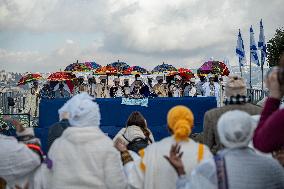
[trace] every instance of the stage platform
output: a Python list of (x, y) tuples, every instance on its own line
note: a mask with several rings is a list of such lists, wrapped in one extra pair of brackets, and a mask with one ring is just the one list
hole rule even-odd
[[(210, 109), (215, 108), (217, 105), (215, 97), (182, 97), (180, 98), (154, 98), (148, 99), (148, 107), (133, 105), (127, 105), (121, 104), (122, 100), (121, 98), (97, 99), (96, 100), (100, 107), (101, 115), (101, 128), (109, 137), (113, 138), (120, 129), (125, 126), (127, 119), (131, 112), (136, 111), (140, 111), (144, 116), (147, 120), (148, 126), (152, 131), (156, 141), (157, 141), (169, 135), (167, 128), (166, 118), (168, 110), (173, 107), (177, 105), (184, 105), (188, 107), (193, 111), (195, 118), (193, 133), (197, 133), (202, 132), (203, 128), (203, 118), (206, 111)], [(36, 135), (40, 138), (42, 142), (43, 149), (45, 152), (47, 142), (48, 128), (54, 123), (58, 121), (58, 109), (69, 99), (42, 99), (39, 108), (40, 112), (39, 121), (39, 127), (35, 129)]]

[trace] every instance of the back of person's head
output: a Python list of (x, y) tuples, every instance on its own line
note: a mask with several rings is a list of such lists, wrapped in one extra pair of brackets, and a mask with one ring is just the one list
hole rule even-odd
[(219, 119), (217, 125), (217, 129), (220, 140), (223, 145), (227, 148), (236, 148), (247, 147), (252, 138), (254, 131), (254, 123), (251, 117), (248, 113), (239, 110), (235, 110), (233, 111), (229, 111), (223, 114)]
[(247, 94), (246, 84), (244, 79), (242, 77), (235, 75), (233, 76), (229, 76), (227, 81), (225, 85), (225, 96), (228, 97), (240, 95), (241, 96), (246, 96)]
[(184, 141), (188, 140), (188, 136), (191, 134), (194, 122), (194, 118), (193, 114), (191, 110), (185, 106), (183, 106), (179, 105), (174, 107), (168, 112), (167, 119), (168, 126), (172, 132), (177, 142), (178, 141)]
[(69, 100), (58, 110), (59, 114), (59, 117), (63, 117), (60, 115), (66, 112), (69, 114), (69, 121), (71, 126), (82, 127), (96, 126), (99, 127), (100, 123), (101, 116), (100, 111), (98, 104), (94, 102), (94, 98), (89, 95), (86, 93), (82, 93), (76, 95)]
[(138, 126), (142, 128), (147, 128), (146, 121), (144, 117), (140, 112), (136, 111), (132, 112), (128, 118), (127, 122), (126, 123), (127, 128), (129, 126), (134, 126), (132, 125)]

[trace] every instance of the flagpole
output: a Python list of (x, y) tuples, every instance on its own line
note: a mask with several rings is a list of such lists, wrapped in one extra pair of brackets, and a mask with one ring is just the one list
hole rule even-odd
[(250, 80), (249, 81), (250, 89), (252, 89), (252, 85), (251, 78), (252, 74), (251, 73), (251, 50), (250, 53), (250, 66), (249, 64), (250, 68)]
[(242, 76), (242, 72), (241, 59), (239, 57), (239, 63), (241, 78)]
[(263, 92), (264, 86), (263, 87), (264, 79), (263, 72), (264, 72), (263, 68), (264, 62), (261, 62), (261, 68), (262, 80), (262, 84), (261, 88)]

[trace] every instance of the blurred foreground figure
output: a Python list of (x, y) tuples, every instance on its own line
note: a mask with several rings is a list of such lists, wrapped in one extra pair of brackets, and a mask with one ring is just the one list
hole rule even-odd
[(121, 155), (124, 165), (125, 172), (126, 172), (130, 188), (141, 189), (171, 189), (176, 188), (175, 181), (176, 183), (178, 177), (175, 172), (167, 161), (163, 156), (167, 155), (172, 145), (177, 142), (181, 145), (181, 149), (184, 151), (183, 160), (187, 162), (186, 170), (189, 174), (203, 159), (211, 158), (212, 156), (208, 148), (202, 144), (197, 143), (190, 139), (189, 136), (192, 130), (194, 119), (191, 110), (184, 106), (175, 106), (168, 113), (167, 120), (172, 136), (165, 138), (158, 142), (151, 144), (139, 152), (140, 157), (135, 156), (135, 154), (128, 151), (125, 144), (119, 138), (116, 142), (117, 149), (121, 151)]
[(123, 172), (122, 165), (119, 152), (114, 148), (112, 140), (99, 129), (101, 117), (99, 107), (97, 103), (93, 101), (95, 99), (86, 93), (82, 93), (75, 96), (65, 103), (63, 107), (59, 111), (59, 115), (62, 112), (67, 112), (69, 116), (70, 127), (66, 128), (61, 137), (55, 140), (50, 149), (48, 154), (53, 163), (53, 167), (50, 169), (45, 169), (45, 188), (60, 189), (92, 189), (96, 188), (107, 189), (123, 189), (127, 187), (126, 179)]
[[(187, 160), (181, 159), (183, 155), (179, 145), (174, 145), (171, 149), (169, 157), (166, 157), (170, 163), (175, 169), (179, 177), (177, 184), (177, 189), (224, 189), (277, 189), (284, 188), (284, 171), (280, 164), (275, 160), (273, 158), (257, 154), (254, 150), (247, 146), (252, 138), (254, 129), (251, 116), (247, 113), (237, 110), (233, 111), (229, 111), (222, 115), (218, 122), (218, 133), (221, 143), (225, 146), (224, 150), (219, 151), (215, 157), (202, 163), (190, 174), (183, 168), (189, 164)], [(187, 172), (190, 175), (186, 175)]]

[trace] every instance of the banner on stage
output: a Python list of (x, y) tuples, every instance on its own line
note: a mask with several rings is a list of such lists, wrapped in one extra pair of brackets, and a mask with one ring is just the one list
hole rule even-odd
[(122, 98), (122, 100), (121, 104), (128, 105), (134, 105), (148, 107), (148, 98), (139, 99), (127, 98)]

